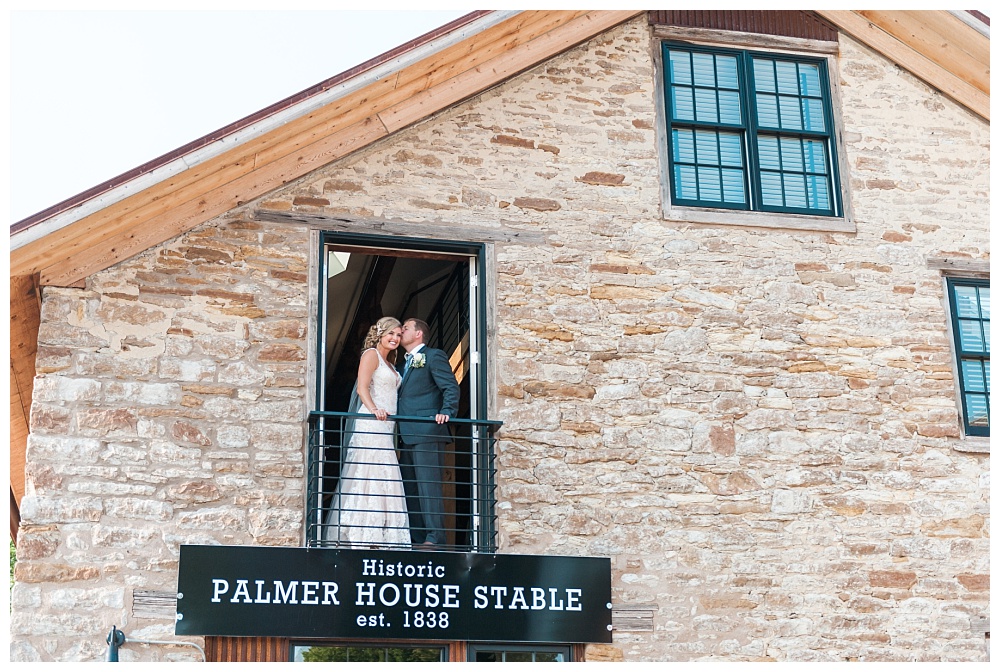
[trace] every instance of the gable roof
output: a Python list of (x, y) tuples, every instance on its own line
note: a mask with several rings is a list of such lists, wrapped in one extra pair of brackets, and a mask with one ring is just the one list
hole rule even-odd
[[(388, 52), (21, 221), (11, 226), (11, 489), (18, 502), (24, 487), (14, 476), (22, 474), (39, 320), (38, 289), (42, 286), (81, 286), (87, 277), (183, 233), (223, 213), (486, 90), (642, 13), (637, 10), (605, 11), (475, 11)], [(875, 50), (989, 121), (989, 17), (949, 11), (814, 11), (815, 15)]]

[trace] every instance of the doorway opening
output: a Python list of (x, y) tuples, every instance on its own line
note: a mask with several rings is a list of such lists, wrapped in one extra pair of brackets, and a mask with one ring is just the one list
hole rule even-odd
[(443, 350), (448, 355), (461, 390), (461, 401), (457, 417), (475, 417), (472, 406), (475, 389), (472, 385), (473, 315), (479, 311), (472, 303), (470, 274), (475, 270), (474, 258), (470, 256), (408, 250), (367, 248), (331, 244), (326, 247), (326, 294), (323, 308), (325, 318), (322, 386), (320, 392), (323, 411), (346, 411), (352, 387), (355, 381), (365, 336), (370, 326), (383, 316), (393, 316), (402, 321), (411, 317), (422, 319), (430, 326), (431, 334), (425, 334), (426, 346)]
[(445, 519), (446, 548), (486, 550), (495, 536), (492, 499), (494, 489), (492, 424), (486, 420), (483, 364), (485, 311), (481, 297), (484, 250), (482, 245), (408, 239), (392, 239), (324, 233), (321, 248), (320, 334), (316, 394), (319, 423), (310, 428), (310, 501), (314, 503), (308, 522), (307, 543), (323, 546), (333, 545), (329, 528), (340, 516), (328, 516), (346, 451), (341, 414), (347, 413), (368, 328), (383, 316), (394, 316), (402, 322), (411, 317), (425, 321), (430, 328), (424, 339), (427, 346), (445, 352), (460, 389), (459, 409), (448, 426), (453, 439), (445, 451), (442, 484)]

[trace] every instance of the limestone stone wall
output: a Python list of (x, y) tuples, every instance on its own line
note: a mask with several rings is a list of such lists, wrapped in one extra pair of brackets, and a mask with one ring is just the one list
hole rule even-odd
[[(89, 280), (85, 290), (46, 290), (23, 519), (25, 539), (14, 596), (13, 658), (93, 658), (112, 620), (128, 613), (130, 588), (171, 585), (178, 543), (299, 544), (302, 532), (304, 410), (307, 404), (307, 232), (248, 221), (257, 207), (447, 226), (503, 227), (545, 234), (544, 244), (495, 244), (496, 333), (487, 360), (497, 373), (501, 552), (610, 556), (615, 604), (652, 607), (653, 631), (617, 632), (612, 647), (595, 647), (592, 654), (606, 660), (984, 660), (986, 643), (971, 623), (989, 613), (989, 460), (983, 443), (961, 437), (942, 277), (927, 258), (989, 259), (989, 126), (847, 37), (841, 37), (840, 92), (847, 185), (858, 232), (849, 234), (669, 223), (661, 219), (652, 44), (644, 21), (636, 19), (484, 94)], [(162, 635), (170, 625), (150, 620), (148, 629)]]
[[(44, 292), (29, 443), (11, 622), (12, 660), (101, 660), (112, 624), (126, 631), (128, 639), (173, 640), (173, 618), (134, 603), (134, 591), (176, 592), (179, 544), (301, 545), (303, 528), (308, 234), (234, 219), (216, 223), (91, 278), (85, 290), (48, 288)], [(195, 649), (135, 644), (122, 648), (121, 661), (200, 660)]]

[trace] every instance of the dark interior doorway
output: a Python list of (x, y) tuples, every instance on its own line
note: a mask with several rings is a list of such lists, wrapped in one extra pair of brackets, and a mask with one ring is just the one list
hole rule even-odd
[[(364, 340), (370, 326), (383, 316), (391, 315), (402, 321), (411, 317), (422, 319), (430, 325), (430, 334), (425, 336), (426, 345), (448, 353), (460, 390), (460, 404), (456, 418), (471, 418), (472, 381), (470, 348), (470, 277), (472, 257), (445, 253), (327, 244), (325, 251), (326, 284), (323, 309), (324, 335), (322, 382), (320, 391), (321, 407), (324, 411), (346, 412), (356, 377)], [(472, 456), (460, 447), (473, 445), (458, 433), (471, 431), (468, 426), (457, 428), (453, 425), (456, 441), (446, 457), (445, 490), (447, 526), (451, 531), (449, 543), (461, 546), (472, 542)], [(325, 459), (330, 467), (325, 473), (323, 492), (331, 493), (335, 490), (338, 473), (339, 446), (329, 446)], [(404, 354), (400, 347), (398, 358)]]
[(329, 245), (327, 265), (325, 376), (323, 410), (346, 411), (351, 390), (355, 380), (363, 342), (369, 327), (383, 316), (391, 315), (402, 321), (410, 317), (422, 318), (431, 327), (431, 334), (425, 338), (428, 346), (443, 350), (451, 356), (455, 372), (463, 391), (458, 417), (468, 417), (468, 359), (469, 319), (469, 261), (455, 255), (382, 250)]

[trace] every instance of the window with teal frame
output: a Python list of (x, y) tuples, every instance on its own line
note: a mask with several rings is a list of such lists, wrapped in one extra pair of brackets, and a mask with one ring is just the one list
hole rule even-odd
[(989, 436), (990, 390), (990, 292), (989, 281), (957, 278), (949, 278), (947, 282), (953, 332), (958, 362), (959, 386), (962, 402), (962, 410), (966, 436)]
[(671, 200), (674, 205), (840, 217), (841, 212), (829, 82), (825, 60), (762, 54), (746, 51), (712, 49), (664, 43), (663, 50)]

